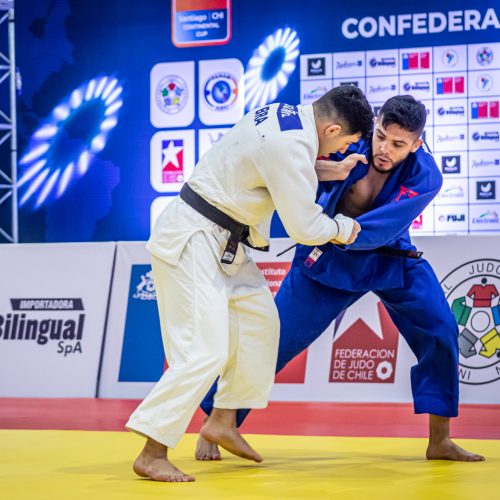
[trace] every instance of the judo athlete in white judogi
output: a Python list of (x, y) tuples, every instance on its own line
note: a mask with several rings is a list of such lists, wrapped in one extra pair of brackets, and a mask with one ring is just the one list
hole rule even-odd
[[(151, 392), (131, 416), (125, 427), (147, 437), (146, 445), (134, 464), (134, 471), (141, 476), (161, 481), (191, 481), (195, 479), (177, 469), (167, 458), (167, 450), (178, 443), (202, 399), (215, 380), (219, 377), (215, 407), (222, 410), (220, 424), (213, 422), (201, 431), (205, 438), (240, 456), (258, 461), (262, 460), (237, 431), (233, 408), (265, 408), (274, 378), (279, 334), (279, 320), (273, 298), (265, 280), (243, 244), (259, 248), (268, 247), (272, 213), (277, 210), (289, 235), (297, 242), (308, 245), (320, 245), (330, 241), (352, 243), (360, 229), (356, 222), (339, 214), (333, 220), (322, 213), (322, 208), (315, 203), (318, 182), (314, 167), (317, 157), (344, 150), (370, 131), (372, 119), (371, 109), (363, 94), (356, 87), (339, 87), (332, 90), (312, 105), (298, 106), (274, 104), (250, 112), (204, 155), (181, 193), (160, 215), (147, 246), (152, 255), (152, 264), (163, 339), (168, 368)], [(226, 408), (231, 421), (224, 421)]]

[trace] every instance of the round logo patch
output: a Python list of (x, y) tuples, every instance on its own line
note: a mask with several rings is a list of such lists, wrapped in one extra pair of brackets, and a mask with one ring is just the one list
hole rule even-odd
[(490, 65), (493, 60), (493, 52), (491, 48), (489, 47), (483, 47), (477, 51), (476, 56), (477, 61), (480, 65), (485, 66)]
[(218, 111), (224, 111), (233, 107), (237, 100), (238, 94), (238, 83), (236, 78), (231, 73), (221, 72), (213, 75), (208, 79), (205, 85), (204, 92), (205, 101), (211, 109)]
[(181, 111), (184, 107), (188, 98), (188, 90), (186, 82), (181, 77), (174, 75), (170, 75), (163, 78), (158, 84), (156, 90), (156, 101), (159, 108), (164, 112), (168, 114), (175, 114)]
[(476, 88), (482, 92), (488, 92), (492, 89), (493, 85), (493, 78), (488, 74), (482, 74), (477, 78), (476, 83)]
[(459, 328), (459, 374), (460, 382), (473, 385), (487, 384), (500, 379), (500, 260), (490, 259), (480, 259), (466, 263), (452, 271), (442, 280), (441, 284), (456, 320)]
[(451, 49), (449, 49), (444, 52), (442, 56), (442, 63), (448, 67), (453, 67), (457, 64), (458, 60), (458, 56), (457, 52)]

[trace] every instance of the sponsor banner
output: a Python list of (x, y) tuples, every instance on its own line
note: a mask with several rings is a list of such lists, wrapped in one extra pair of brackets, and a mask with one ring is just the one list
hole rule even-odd
[(344, 85), (350, 85), (355, 86), (359, 88), (365, 93), (366, 93), (366, 79), (362, 77), (351, 77), (349, 78), (335, 78), (333, 81), (333, 85), (334, 87)]
[(452, 98), (463, 97), (467, 97), (467, 87), (466, 89), (467, 80), (466, 73), (441, 73), (434, 77), (434, 95), (436, 99)]
[(500, 293), (500, 262), (497, 255), (492, 255), (494, 246), (499, 240), (485, 236), (475, 241), (484, 245), (481, 252), (476, 251), (469, 254), (468, 258), (454, 265), (450, 262), (448, 272), (442, 280), (441, 285), (457, 321), (459, 332), (459, 376), (461, 384), (461, 402), (480, 402), (480, 397), (489, 388), (491, 394), (488, 399), (492, 402), (498, 401), (500, 397), (498, 386), (500, 378), (500, 320), (498, 300)]
[(500, 285), (500, 263), (497, 250), (500, 246), (500, 237), (492, 235), (462, 237), (458, 236), (448, 236), (439, 238), (425, 237), (416, 239), (416, 244), (432, 265), (440, 282), (445, 295), (457, 321), (459, 332), (459, 360), (460, 402), (472, 404), (500, 404), (500, 318), (496, 313), (499, 299)]
[(434, 123), (434, 115), (433, 111), (434, 107), (434, 102), (431, 100), (426, 100), (424, 99), (420, 101), (424, 104), (427, 113), (426, 126), (427, 127), (432, 126)]
[[(269, 253), (256, 251), (251, 249), (249, 251), (257, 265), (262, 272), (268, 283), (273, 296), (276, 294), (291, 265), (291, 261), (294, 255), (294, 242), (286, 238), (271, 239), (270, 249)], [(286, 366), (275, 378), (275, 384), (286, 387), (298, 387), (304, 384), (305, 380), (309, 348), (298, 355), (292, 360)], [(278, 256), (278, 254), (284, 252), (282, 255)]]
[(279, 289), (283, 280), (287, 274), (291, 266), (291, 262), (257, 262), (257, 266), (261, 271), (265, 278), (268, 284), (272, 294), (275, 296)]
[(500, 123), (471, 123), (468, 128), (469, 134), (469, 150), (500, 150)]
[(500, 230), (500, 203), (496, 203), (494, 204), (483, 204), (479, 205), (475, 204), (471, 204), (469, 211), (470, 215), (470, 228), (471, 232), (477, 232), (484, 231), (482, 232), (496, 231)]
[(333, 53), (333, 77), (337, 78), (354, 77), (365, 77), (365, 52), (362, 51), (358, 52), (349, 52)]
[(370, 102), (384, 102), (391, 97), (399, 94), (399, 81), (397, 75), (392, 77), (366, 77), (366, 96)]
[(495, 178), (473, 178), (469, 179), (470, 203), (479, 203), (483, 202), (490, 203), (498, 202), (500, 197), (499, 194), (498, 189), (500, 189), (500, 177)]
[(468, 189), (468, 182), (466, 178), (450, 178), (444, 177), (442, 186), (438, 194), (435, 199), (435, 205), (449, 205), (466, 204), (469, 202)]
[[(404, 339), (399, 335), (386, 310), (375, 295), (368, 293), (332, 323), (308, 350), (295, 358), (277, 378), (270, 398), (275, 401), (313, 401), (412, 402), (410, 372), (416, 361)], [(471, 236), (467, 237), (444, 236), (440, 238), (420, 236), (414, 242), (432, 265), (458, 321), (465, 321), (459, 311), (465, 309), (459, 304), (463, 296), (472, 310), (465, 325), (460, 325), (460, 350), (461, 403), (500, 404), (500, 391), (494, 389), (500, 378), (500, 360), (496, 346), (500, 320), (495, 308), (499, 298), (490, 292), (491, 306), (489, 310), (484, 308), (485, 293), (480, 288), (484, 277), (500, 291), (500, 287), (494, 280), (500, 269), (491, 268), (491, 260), (495, 259), (495, 249), (500, 246), (500, 237)], [(118, 249), (100, 388), (100, 397), (143, 398), (165, 370), (165, 363), (157, 314), (154, 286), (150, 273), (149, 256), (142, 243), (118, 243)], [(293, 250), (279, 257), (275, 255), (293, 244), (290, 239), (272, 239), (270, 253), (250, 251), (275, 293), (288, 269), (293, 255)], [(477, 259), (478, 263), (472, 268), (467, 262)]]
[(204, 125), (220, 125), (233, 124), (240, 120), (244, 114), (245, 99), (244, 94), (244, 68), (240, 60), (234, 59), (206, 60), (199, 61), (199, 117)]
[(424, 209), (423, 213), (418, 216), (413, 222), (410, 227), (410, 234), (414, 235), (418, 235), (433, 234), (434, 230), (434, 206), (431, 204)]
[(467, 99), (463, 98), (457, 99), (436, 99), (434, 102), (434, 124), (437, 125), (462, 124), (464, 129), (468, 119), (468, 114)]
[(471, 177), (484, 176), (500, 176), (500, 148), (499, 150), (479, 151), (469, 151), (469, 173)]
[(432, 60), (432, 47), (427, 47), (428, 48), (399, 49), (399, 56), (400, 62), (399, 67), (401, 74), (408, 73), (432, 73), (433, 69)]
[(231, 128), (213, 128), (211, 129), (200, 129), (198, 137), (198, 158), (201, 159), (204, 154), (215, 144), (222, 138), (224, 134), (228, 132)]
[(194, 83), (194, 61), (188, 61), (186, 62), (164, 63), (157, 64), (151, 69), (150, 82), (150, 116), (151, 124), (157, 128), (174, 128), (190, 126), (194, 119), (194, 95), (195, 90)]
[(12, 284), (0, 290), (0, 378), (5, 382), (0, 385), (0, 397), (95, 397), (114, 253), (115, 243), (104, 243), (4, 245), (0, 245), (0, 273), (3, 282)]
[(150, 209), (150, 232), (152, 232), (158, 218), (165, 208), (169, 204), (175, 199), (175, 196), (161, 196), (154, 199), (151, 204)]
[(302, 80), (300, 83), (301, 100), (300, 101), (302, 105), (311, 104), (318, 99), (327, 92), (334, 86), (332, 80), (321, 80)]
[(495, 43), (473, 44), (468, 45), (468, 69), (473, 70), (488, 71), (492, 69), (500, 69), (500, 43)]
[(156, 301), (156, 294), (152, 277), (149, 252), (145, 249), (145, 242), (118, 242), (117, 249), (113, 285), (108, 316), (107, 330), (99, 389), (99, 397), (133, 398), (143, 398), (152, 388), (165, 369), (165, 360)]
[(438, 126), (434, 125), (434, 147), (433, 151), (440, 152), (458, 152), (467, 150), (467, 128), (463, 125)]
[[(144, 242), (119, 242), (117, 248), (115, 272), (109, 310), (106, 341), (99, 390), (99, 397), (142, 398), (149, 392), (165, 370), (166, 366), (156, 302), (156, 293), (150, 265), (151, 259)], [(263, 272), (273, 294), (277, 291), (290, 266), (293, 250), (278, 258), (273, 256), (293, 244), (287, 239), (271, 242), (270, 253), (251, 251), (252, 255)], [(288, 385), (304, 379), (307, 353), (304, 353), (291, 363), (281, 375), (281, 382)]]
[(449, 233), (466, 234), (468, 230), (468, 205), (436, 205), (434, 206), (435, 222), (435, 230), (444, 233)]
[(168, 193), (178, 193), (184, 183), (188, 180), (195, 166), (194, 155), (194, 130), (171, 130), (167, 131), (160, 131), (154, 134), (150, 143), (150, 179), (151, 185), (157, 192)]
[(410, 94), (418, 100), (427, 99), (432, 99), (433, 94), (432, 85), (432, 75), (428, 74), (416, 75), (410, 73), (406, 74), (402, 74), (400, 78), (400, 91), (404, 94)]
[(316, 54), (300, 55), (300, 76), (301, 80), (311, 80), (318, 79), (323, 80), (332, 79), (332, 53), (324, 53), (320, 54)]
[(384, 102), (370, 102), (371, 105), (373, 110), (374, 116), (377, 117), (379, 116), (380, 110)]
[(444, 178), (461, 177), (467, 178), (468, 174), (468, 164), (467, 160), (468, 154), (465, 152), (455, 153), (452, 152), (448, 153), (436, 153), (433, 155), (440, 170), (444, 177)]
[(430, 126), (426, 125), (421, 137), (426, 145), (430, 152), (434, 152), (435, 150), (434, 130), (434, 126)]
[(387, 50), (366, 51), (366, 75), (369, 76), (398, 75), (398, 58), (399, 54), (397, 49), (391, 49)]
[(325, 331), (309, 348), (304, 383), (286, 384), (275, 384), (271, 392), (272, 400), (287, 401), (402, 402), (411, 401), (410, 378), (411, 365), (415, 363), (414, 358), (406, 343), (398, 333), (378, 297), (369, 292), (359, 300), (334, 322)]
[(500, 96), (500, 70), (493, 70), (489, 69), (482, 71), (470, 71), (468, 74), (468, 95), (471, 97), (481, 97)]
[(480, 121), (500, 121), (500, 98), (495, 99), (469, 99), (469, 103), (470, 113), (471, 122)]
[[(286, 260), (272, 261), (261, 261), (262, 255), (256, 256), (254, 251), (254, 256), (258, 266), (265, 278), (274, 297), (279, 289), (283, 280), (290, 269), (291, 263), (290, 259), (294, 256), (292, 250), (284, 256)], [(308, 350), (305, 350), (288, 363), (286, 367), (277, 374), (275, 380), (275, 384), (304, 384), (305, 378), (308, 354)], [(272, 244), (274, 253), (280, 252), (289, 247), (278, 244)]]
[(172, 0), (172, 10), (171, 14), (172, 30), (172, 43), (178, 47), (185, 47), (219, 45), (228, 43), (231, 38), (231, 0)]
[(433, 52), (434, 72), (465, 71), (467, 68), (467, 45), (456, 45), (454, 46), (439, 46), (433, 48)]

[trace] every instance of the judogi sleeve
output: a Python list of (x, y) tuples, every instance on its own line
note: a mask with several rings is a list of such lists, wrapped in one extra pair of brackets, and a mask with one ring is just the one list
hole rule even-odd
[(322, 207), (315, 203), (318, 182), (314, 167), (315, 153), (312, 146), (303, 138), (292, 136), (263, 144), (254, 157), (255, 165), (269, 192), (278, 213), (289, 236), (296, 242), (307, 245), (321, 245), (335, 238), (338, 233), (337, 223), (322, 213)]
[(415, 218), (419, 216), (438, 193), (442, 184), (442, 176), (431, 155), (424, 153), (425, 156), (416, 162), (409, 177), (404, 180), (404, 185), (394, 193), (390, 202), (367, 212), (356, 218), (362, 229), (354, 243), (342, 248), (353, 250), (371, 250), (386, 245), (404, 234)]
[[(335, 162), (339, 162), (343, 160), (348, 156), (355, 153), (360, 153), (364, 154), (367, 147), (365, 141), (361, 140), (356, 143), (350, 145), (344, 154), (338, 153), (332, 153), (329, 158), (329, 160)], [(331, 192), (334, 186), (340, 185), (343, 181), (338, 180), (334, 181), (320, 181), (318, 186), (317, 199), (319, 200), (322, 196)]]

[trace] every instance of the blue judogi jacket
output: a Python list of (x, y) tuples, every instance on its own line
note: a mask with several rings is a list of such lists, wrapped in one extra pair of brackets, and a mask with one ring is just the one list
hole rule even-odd
[[(350, 245), (335, 245), (330, 243), (317, 247), (323, 252), (317, 261), (309, 266), (304, 264), (314, 247), (298, 245), (292, 265), (301, 267), (303, 273), (327, 286), (352, 291), (365, 291), (404, 287), (404, 267), (406, 258), (383, 255), (373, 251), (383, 245), (398, 249), (414, 249), (409, 234), (409, 227), (438, 193), (442, 184), (442, 176), (432, 156), (420, 147), (415, 153), (411, 153), (406, 160), (391, 172), (369, 211), (356, 218), (362, 229), (354, 243)], [(367, 174), (368, 166), (360, 162), (351, 171), (347, 179), (343, 181), (321, 182), (318, 194), (318, 202), (330, 217), (335, 216), (337, 204), (350, 187)], [(357, 152), (365, 155), (370, 159), (370, 144), (361, 141), (349, 149), (345, 155)], [(345, 156), (337, 154), (330, 157), (335, 161), (341, 161)]]

